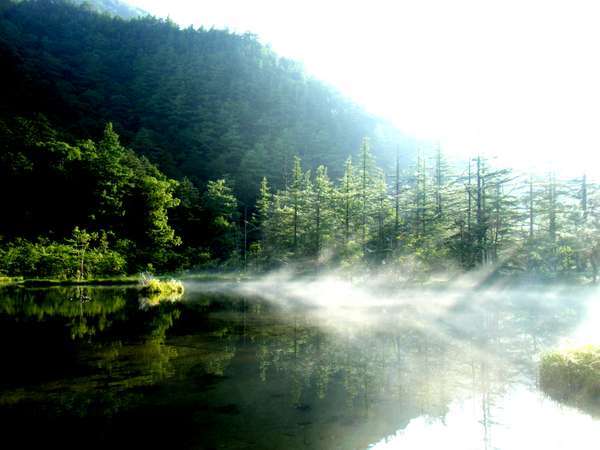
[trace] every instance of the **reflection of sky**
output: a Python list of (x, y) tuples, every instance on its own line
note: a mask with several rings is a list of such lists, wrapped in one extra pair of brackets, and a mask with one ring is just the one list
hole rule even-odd
[[(535, 389), (538, 360), (541, 352), (559, 346), (561, 338), (580, 335), (588, 339), (600, 309), (595, 288), (551, 287), (531, 286), (512, 288), (501, 285), (489, 289), (478, 288), (475, 275), (455, 280), (443, 289), (401, 289), (384, 275), (353, 282), (331, 276), (291, 281), (282, 273), (245, 283), (213, 287), (263, 299), (281, 307), (284, 315), (290, 316), (300, 304), (301, 316), (324, 333), (320, 349), (322, 358), (335, 362), (334, 367), (351, 375), (357, 368), (368, 367), (364, 374), (375, 389), (363, 391), (372, 401), (370, 422), (364, 429), (344, 430), (344, 439), (368, 436), (365, 430), (389, 424), (383, 432), (370, 434), (373, 449), (578, 449), (597, 448), (600, 436), (600, 421), (549, 399)], [(189, 292), (212, 288), (204, 284), (189, 286)], [(403, 419), (388, 422), (387, 418), (399, 416)], [(307, 367), (311, 367), (312, 361), (309, 354)]]
[(487, 402), (489, 414), (484, 420), (484, 412), (485, 403), (480, 396), (463, 401), (456, 401), (451, 404), (447, 415), (442, 419), (438, 419), (421, 416), (412, 420), (407, 427), (369, 447), (373, 450), (408, 449), (457, 449), (464, 450), (495, 449), (524, 450), (540, 449), (547, 450), (561, 449), (572, 450), (598, 449), (600, 438), (600, 421), (569, 407), (564, 406), (544, 397), (542, 393), (533, 392), (521, 387), (515, 389), (493, 402)]
[(568, 347), (588, 345), (600, 345), (600, 300), (597, 300), (588, 304), (585, 319), (570, 337), (561, 342), (563, 347)]
[[(121, 325), (89, 339), (101, 345), (87, 348), (74, 367), (78, 371), (81, 361), (98, 371), (74, 380), (68, 365), (64, 366), (64, 391), (78, 396), (74, 406), (89, 413), (96, 411), (95, 400), (109, 394), (107, 411), (117, 408), (118, 394), (167, 381), (169, 388), (153, 390), (142, 404), (171, 405), (182, 411), (180, 402), (192, 401), (204, 406), (199, 423), (215, 423), (213, 429), (181, 426), (185, 438), (202, 432), (229, 449), (254, 439), (253, 448), (366, 448), (370, 443), (374, 449), (577, 449), (598, 448), (600, 421), (549, 400), (535, 391), (538, 353), (557, 346), (561, 338), (591, 327), (581, 320), (590, 314), (592, 324), (599, 311), (595, 288), (577, 289), (569, 288), (482, 289), (458, 279), (452, 289), (398, 289), (398, 284), (384, 276), (350, 282), (332, 277), (291, 281), (281, 273), (246, 283), (186, 283), (186, 299), (177, 305), (165, 304), (142, 311), (136, 307), (124, 309), (118, 319), (106, 312), (107, 304), (116, 311), (125, 305), (124, 292), (106, 289), (89, 291), (93, 301), (73, 306), (59, 290), (45, 290), (43, 296), (24, 303), (20, 297), (0, 299), (0, 310), (37, 314), (41, 305), (52, 320), (79, 316), (79, 306), (85, 305), (84, 318), (106, 313), (110, 322)], [(54, 378), (31, 391), (26, 389), (0, 398), (51, 402), (58, 383)], [(151, 330), (151, 340), (123, 339), (125, 320), (132, 335)], [(215, 413), (232, 404), (241, 414)], [(130, 408), (141, 406), (133, 395), (125, 398)], [(115, 345), (104, 346), (104, 338), (116, 339)], [(32, 365), (44, 359), (33, 354)], [(105, 390), (96, 387), (108, 383), (113, 387)], [(44, 326), (38, 333), (48, 340)], [(62, 328), (55, 329), (62, 343)], [(177, 321), (180, 310), (185, 320)], [(206, 307), (215, 299), (214, 309)]]

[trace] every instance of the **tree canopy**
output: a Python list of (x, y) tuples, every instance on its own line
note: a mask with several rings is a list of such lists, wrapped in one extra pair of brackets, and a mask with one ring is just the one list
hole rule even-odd
[(0, 0), (0, 62), (9, 69), (9, 79), (0, 88), (3, 100), (0, 114), (27, 116), (33, 111), (45, 114), (56, 127), (76, 138), (98, 136), (106, 122), (112, 122), (123, 143), (155, 164), (169, 176), (180, 179), (186, 176), (199, 187), (215, 177), (230, 177), (237, 180), (233, 190), (247, 202), (254, 200), (259, 180), (265, 175), (278, 187), (284, 186), (292, 172), (294, 155), (298, 155), (313, 169), (322, 164), (332, 168), (332, 176), (350, 151), (357, 148), (363, 136), (373, 136), (376, 154), (382, 159), (398, 134), (393, 128), (368, 114), (330, 87), (308, 76), (298, 63), (279, 57), (250, 34), (240, 35), (217, 29), (181, 29), (171, 21), (147, 17), (126, 20), (60, 1), (43, 0), (14, 3), (8, 0)]

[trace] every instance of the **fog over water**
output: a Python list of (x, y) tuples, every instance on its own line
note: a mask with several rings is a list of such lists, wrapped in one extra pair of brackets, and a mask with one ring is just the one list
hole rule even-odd
[[(45, 289), (9, 288), (0, 290), (0, 339), (12, 345), (6, 347), (4, 369), (0, 375), (0, 418), (10, 431), (0, 442), (15, 434), (32, 446), (46, 442), (76, 449), (85, 441), (91, 449), (126, 443), (151, 448), (170, 446), (174, 448), (347, 449), (533, 449), (595, 449), (600, 439), (600, 405), (563, 403), (539, 390), (538, 365), (543, 352), (563, 346), (598, 341), (598, 288), (532, 284), (510, 285), (478, 275), (457, 278), (454, 282), (427, 286), (405, 286), (384, 275), (348, 279), (334, 274), (294, 279), (288, 273), (280, 272), (248, 281), (186, 282), (183, 299), (150, 303), (131, 288), (57, 288)], [(162, 422), (161, 432), (148, 429), (148, 423)], [(32, 426), (42, 431), (36, 434), (28, 433)]]
[[(192, 284), (189, 289), (213, 292), (225, 292), (249, 298), (260, 297), (280, 306), (291, 314), (300, 308), (321, 329), (338, 339), (353, 343), (350, 347), (364, 345), (368, 335), (384, 336), (396, 342), (393, 353), (385, 356), (385, 350), (372, 348), (386, 360), (379, 368), (386, 374), (378, 379), (384, 386), (399, 375), (390, 368), (409, 370), (415, 378), (406, 385), (404, 395), (414, 396), (422, 411), (401, 428), (368, 447), (376, 449), (408, 448), (412, 449), (451, 448), (469, 449), (594, 448), (600, 437), (599, 417), (556, 402), (538, 390), (537, 364), (543, 351), (569, 346), (599, 343), (600, 303), (597, 288), (536, 284), (512, 286), (501, 283), (482, 288), (473, 276), (461, 278), (443, 287), (400, 287), (385, 277), (373, 277), (355, 282), (333, 276), (295, 280), (284, 273), (278, 273), (253, 282)], [(387, 392), (375, 407), (394, 411)]]
[(314, 316), (328, 323), (335, 323), (341, 327), (348, 325), (372, 326), (384, 321), (395, 321), (399, 324), (426, 323), (435, 329), (438, 320), (459, 326), (464, 322), (486, 315), (499, 308), (508, 308), (515, 305), (543, 318), (549, 311), (559, 315), (563, 310), (567, 315), (569, 308), (576, 306), (582, 313), (582, 320), (575, 329), (561, 339), (561, 345), (600, 344), (600, 288), (593, 286), (576, 286), (565, 284), (526, 283), (503, 280), (488, 283), (486, 279), (490, 274), (484, 271), (458, 276), (451, 281), (427, 285), (402, 284), (392, 277), (384, 274), (352, 279), (336, 274), (299, 278), (287, 271), (279, 271), (250, 281), (206, 282), (198, 283), (190, 282), (186, 284), (188, 292), (223, 293), (260, 298), (282, 307), (307, 307)]

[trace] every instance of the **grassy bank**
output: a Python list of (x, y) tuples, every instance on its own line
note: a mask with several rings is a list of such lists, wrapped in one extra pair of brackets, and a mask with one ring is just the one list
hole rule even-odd
[(21, 277), (16, 277), (0, 276), (0, 285), (5, 284), (18, 283), (23, 281), (23, 278)]
[(140, 293), (146, 295), (164, 295), (166, 296), (176, 294), (183, 294), (184, 290), (183, 284), (179, 281), (174, 279), (165, 280), (161, 280), (157, 278), (142, 277), (140, 284)]
[(182, 282), (174, 279), (163, 280), (156, 278), (142, 275), (142, 276), (139, 282), (139, 290), (141, 297), (140, 301), (143, 308), (155, 306), (163, 302), (174, 302), (179, 301), (183, 297), (184, 289)]
[(235, 281), (242, 280), (246, 281), (251, 279), (257, 274), (238, 272), (201, 272), (199, 273), (182, 273), (177, 276), (177, 278), (186, 281), (208, 282), (223, 281)]
[[(17, 277), (0, 276), (0, 284), (7, 283), (18, 283), (28, 287), (76, 286), (113, 285), (136, 285), (140, 283), (140, 274), (131, 275), (100, 277), (81, 279), (69, 278), (65, 279), (61, 278), (39, 278)], [(249, 280), (251, 276), (236, 272), (211, 272), (207, 273), (180, 273), (160, 275), (149, 277), (154, 280), (161, 281), (167, 281), (175, 278), (179, 280), (188, 281), (208, 282), (215, 281), (226, 281)]]
[(583, 408), (596, 415), (600, 413), (600, 346), (590, 345), (578, 348), (550, 352), (543, 355), (540, 365), (540, 387), (553, 398)]
[(97, 286), (106, 285), (136, 285), (139, 281), (139, 276), (125, 276), (115, 277), (99, 278), (83, 279), (79, 280), (75, 279), (48, 279), (44, 278), (36, 279), (22, 279), (19, 283), (27, 287), (41, 287), (64, 286), (90, 286), (99, 285)]
[[(140, 275), (127, 275), (129, 276), (108, 277), (104, 277), (84, 279), (65, 279), (43, 278), (6, 277), (0, 277), (0, 284), (17, 283), (26, 287), (42, 287), (65, 286), (110, 286), (127, 285), (134, 286), (140, 283)], [(155, 279), (160, 280), (170, 278), (166, 276), (159, 276)]]

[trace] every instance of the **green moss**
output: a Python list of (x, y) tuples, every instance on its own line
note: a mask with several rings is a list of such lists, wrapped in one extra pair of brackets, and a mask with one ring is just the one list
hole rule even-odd
[(572, 349), (550, 352), (543, 355), (540, 365), (540, 387), (553, 398), (582, 407), (594, 413), (600, 412), (600, 346), (588, 346)]

